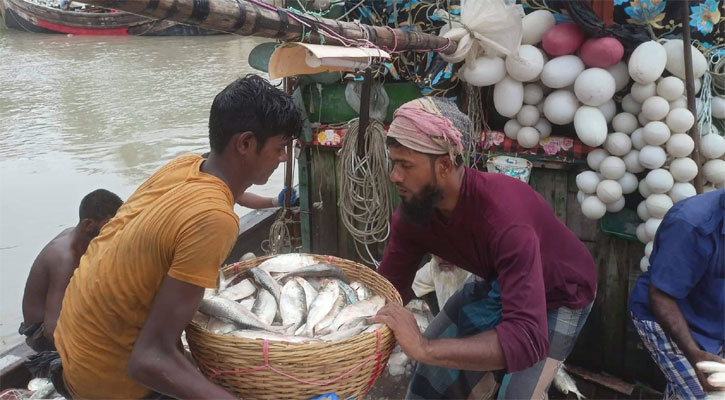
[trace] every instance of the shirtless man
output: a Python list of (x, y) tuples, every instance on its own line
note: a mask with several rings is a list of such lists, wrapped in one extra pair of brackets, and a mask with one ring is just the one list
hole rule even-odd
[(19, 333), (26, 336), (26, 343), (37, 352), (55, 350), (53, 335), (67, 284), (77, 267), (91, 240), (97, 236), (103, 226), (116, 212), (123, 202), (118, 196), (104, 189), (98, 189), (85, 196), (81, 202), (79, 212), (80, 222), (74, 227), (65, 229), (47, 244), (38, 255), (31, 268), (25, 288), (22, 306), (24, 320), (19, 329)]

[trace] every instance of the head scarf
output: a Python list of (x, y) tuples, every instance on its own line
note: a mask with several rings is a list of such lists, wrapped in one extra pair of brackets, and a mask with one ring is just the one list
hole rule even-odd
[(397, 140), (401, 145), (421, 153), (439, 155), (448, 154), (453, 160), (463, 152), (463, 142), (470, 134), (472, 123), (466, 115), (459, 111), (455, 103), (450, 100), (439, 97), (424, 97), (408, 102), (395, 111), (392, 123), (389, 128), (387, 135)]

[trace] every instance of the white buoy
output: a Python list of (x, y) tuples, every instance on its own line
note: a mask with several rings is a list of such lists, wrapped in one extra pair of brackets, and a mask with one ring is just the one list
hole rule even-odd
[(716, 134), (711, 133), (701, 137), (700, 142), (700, 153), (707, 159), (714, 159), (722, 157), (725, 153), (725, 137), (720, 136)]
[(722, 184), (725, 180), (725, 161), (720, 159), (714, 159), (706, 162), (703, 166), (703, 175), (706, 180), (716, 185)]
[(676, 203), (682, 200), (696, 195), (696, 189), (692, 184), (684, 182), (676, 182), (673, 186), (669, 193), (668, 193), (674, 203)]
[(653, 245), (654, 243), (652, 240), (645, 245), (645, 249), (644, 251), (645, 257), (649, 258), (651, 255), (653, 249)]
[(634, 100), (631, 94), (628, 94), (623, 97), (622, 102), (622, 109), (626, 112), (631, 114), (634, 116), (638, 115), (641, 111), (642, 105), (638, 102)]
[(549, 137), (552, 131), (552, 127), (548, 120), (544, 118), (540, 118), (538, 122), (534, 125), (534, 128), (538, 131), (540, 135), (540, 139), (543, 139)]
[(596, 196), (590, 196), (583, 200), (581, 207), (582, 212), (586, 218), (593, 220), (597, 220), (602, 218), (606, 212), (606, 205)]
[(636, 47), (629, 59), (628, 66), (629, 73), (633, 80), (638, 83), (645, 84), (655, 82), (662, 74), (667, 63), (667, 53), (664, 47), (656, 41), (651, 41), (645, 42)]
[(534, 128), (529, 126), (523, 126), (519, 131), (517, 135), (517, 141), (522, 147), (527, 148), (533, 148), (538, 144), (540, 139), (538, 131)]
[(623, 193), (621, 185), (617, 181), (613, 180), (603, 180), (597, 185), (596, 192), (597, 196), (603, 203), (608, 204), (612, 203), (616, 201), (622, 197)]
[(547, 87), (554, 89), (559, 89), (567, 87), (574, 84), (577, 78), (585, 69), (585, 65), (579, 57), (572, 55), (563, 55), (565, 56), (556, 57), (545, 63), (540, 78), (542, 83)]
[(541, 42), (545, 32), (556, 24), (554, 15), (549, 10), (536, 10), (523, 17), (522, 24), (522, 44), (535, 45)]
[(637, 214), (639, 218), (643, 221), (647, 221), (650, 217), (646, 204), (646, 200), (643, 200), (638, 204), (637, 209)]
[(643, 256), (640, 261), (640, 270), (644, 273), (648, 271), (650, 265), (649, 260), (647, 256)]
[(639, 158), (640, 164), (644, 167), (648, 169), (656, 169), (662, 167), (666, 161), (667, 157), (665, 152), (660, 146), (654, 146), (648, 145), (641, 148), (639, 154)]
[(656, 95), (656, 84), (653, 82), (644, 84), (638, 83), (633, 83), (630, 92), (633, 100), (641, 104), (647, 99), (651, 97)]
[(666, 194), (653, 194), (645, 200), (648, 213), (651, 218), (657, 218), (662, 219), (669, 210), (673, 205), (672, 199)]
[(668, 126), (664, 123), (660, 121), (651, 121), (644, 126), (642, 135), (645, 142), (649, 145), (655, 146), (659, 146), (665, 144), (669, 140), (670, 136), (670, 131)]
[(544, 97), (544, 93), (543, 89), (539, 84), (535, 83), (529, 83), (524, 86), (524, 101), (523, 99), (524, 104), (532, 105), (536, 105), (542, 101)]
[(623, 160), (621, 158), (613, 156), (606, 157), (601, 163), (599, 170), (603, 177), (606, 179), (615, 181), (619, 179), (624, 175), (626, 171), (626, 167)]
[(645, 179), (648, 187), (653, 194), (662, 194), (666, 193), (673, 187), (674, 183), (674, 179), (670, 172), (664, 169), (661, 168), (652, 170), (648, 173)]
[(648, 186), (647, 187), (646, 179), (641, 179), (639, 185), (638, 190), (639, 192), (645, 199), (649, 197), (652, 193)]
[[(574, 117), (579, 107), (579, 102), (573, 92), (566, 90), (556, 90), (547, 96), (544, 102), (544, 115), (552, 124), (565, 125), (574, 121)], [(602, 112), (595, 108), (597, 112), (601, 115), (601, 119), (607, 124)], [(600, 129), (597, 125), (596, 129)]]
[(617, 107), (616, 102), (611, 98), (609, 101), (598, 107), (599, 109), (605, 117), (605, 119), (609, 124), (613, 119), (617, 112)]
[(507, 137), (513, 140), (516, 140), (518, 132), (521, 128), (521, 126), (517, 120), (515, 119), (509, 119), (504, 126), (504, 132)]
[(633, 174), (636, 174), (644, 171), (645, 169), (641, 164), (639, 160), (639, 150), (633, 149), (628, 153), (622, 157), (626, 167), (626, 171)]
[(611, 154), (615, 156), (623, 156), (630, 152), (632, 148), (632, 143), (630, 138), (627, 134), (620, 132), (613, 132), (608, 135), (605, 142), (603, 147)]
[(635, 175), (627, 171), (618, 181), (618, 182), (622, 188), (622, 193), (627, 194), (634, 193), (638, 189), (638, 185), (639, 181)]
[(575, 131), (580, 140), (585, 144), (592, 147), (597, 147), (601, 145), (606, 141), (608, 128), (605, 117), (598, 108), (591, 106), (582, 106), (577, 109), (574, 118), (574, 125)]
[(662, 221), (662, 219), (655, 218), (651, 218), (645, 222), (645, 230), (649, 239), (648, 241), (650, 241), (654, 240), (657, 231)]
[[(681, 79), (685, 79), (685, 74), (684, 51), (683, 40), (679, 39), (675, 39), (671, 40), (665, 40), (663, 46), (666, 56), (666, 67), (667, 71)], [(694, 46), (691, 46), (692, 71), (695, 78), (699, 78), (704, 75), (707, 70), (707, 61), (703, 54)]]
[(656, 90), (657, 95), (671, 102), (676, 100), (683, 96), (685, 88), (683, 83), (680, 79), (671, 76), (663, 78), (657, 83)]
[(586, 194), (592, 194), (596, 193), (597, 186), (601, 181), (596, 172), (592, 171), (583, 171), (576, 176), (576, 184), (580, 191)]
[(681, 158), (677, 158), (671, 161), (669, 170), (672, 176), (676, 182), (688, 182), (692, 180), (697, 176), (698, 170), (697, 164), (692, 159), (685, 157)]
[(627, 65), (621, 61), (616, 64), (605, 69), (614, 77), (616, 85), (616, 91), (618, 92), (625, 88), (629, 82), (630, 78)]
[(595, 171), (599, 171), (600, 165), (604, 159), (610, 156), (610, 155), (606, 150), (602, 149), (596, 149), (592, 151), (587, 155), (587, 163), (590, 168)]
[(506, 69), (510, 77), (520, 82), (528, 82), (536, 80), (541, 73), (544, 65), (544, 57), (541, 50), (531, 45), (524, 44), (519, 47), (518, 53), (507, 56), (505, 62)]
[(523, 87), (522, 83), (508, 76), (507, 76), (494, 86), (494, 105), (497, 112), (502, 116), (512, 118), (519, 112), (523, 104)]
[(591, 68), (582, 72), (575, 80), (574, 89), (576, 96), (583, 104), (595, 107), (601, 106), (611, 99), (615, 92), (616, 85), (614, 79), (611, 74), (604, 69), (600, 68)]
[(463, 74), (463, 79), (470, 84), (477, 87), (483, 87), (497, 84), (506, 77), (506, 70), (504, 60), (499, 57), (493, 57), (483, 56), (478, 58), (472, 63), (466, 65)]
[(616, 115), (612, 120), (612, 126), (615, 132), (621, 132), (629, 135), (635, 131), (638, 126), (638, 122), (636, 116), (627, 112), (623, 112)]
[(620, 197), (619, 199), (611, 203), (607, 204), (606, 205), (607, 212), (612, 213), (616, 213), (622, 210), (626, 204), (626, 201), (624, 197)]
[(642, 135), (643, 129), (644, 128), (637, 128), (631, 135), (632, 144), (634, 149), (640, 150), (645, 146), (647, 145)]
[(639, 224), (636, 229), (636, 235), (638, 239), (641, 243), (645, 244), (650, 241), (650, 240), (647, 234), (646, 233), (646, 229), (644, 221), (643, 223)]
[(665, 99), (661, 97), (657, 96), (652, 96), (646, 100), (642, 105), (642, 113), (648, 120), (653, 121), (659, 121), (665, 119), (670, 110), (669, 107), (669, 102)]
[[(678, 133), (672, 135), (668, 141), (666, 145), (666, 149), (668, 154), (672, 156), (677, 158), (686, 157), (690, 155), (694, 149), (694, 141), (688, 134), (684, 133)], [(701, 152), (702, 155), (702, 149)]]
[(687, 109), (681, 108), (677, 108), (679, 109), (674, 109), (669, 112), (666, 118), (666, 123), (672, 132), (677, 133), (683, 133), (688, 131), (694, 125), (695, 119), (692, 113)]
[(540, 117), (539, 111), (535, 106), (531, 105), (524, 105), (518, 113), (516, 118), (521, 126), (533, 126), (539, 121)]

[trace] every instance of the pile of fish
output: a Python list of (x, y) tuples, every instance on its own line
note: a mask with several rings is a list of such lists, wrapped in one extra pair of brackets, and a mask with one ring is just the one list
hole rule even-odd
[(27, 389), (8, 389), (1, 392), (0, 398), (4, 399), (25, 400), (44, 399), (63, 400), (65, 398), (57, 393), (54, 386), (50, 380), (46, 378), (35, 378), (29, 381)]
[(211, 332), (245, 338), (299, 343), (343, 340), (364, 333), (373, 332), (381, 326), (372, 323), (371, 319), (385, 304), (385, 298), (375, 294), (361, 282), (350, 281), (342, 269), (332, 264), (318, 263), (310, 256), (298, 254), (285, 254), (267, 260), (256, 267), (227, 278), (221, 277), (218, 288), (206, 292), (198, 310), (208, 318), (204, 324), (203, 317), (194, 319)]

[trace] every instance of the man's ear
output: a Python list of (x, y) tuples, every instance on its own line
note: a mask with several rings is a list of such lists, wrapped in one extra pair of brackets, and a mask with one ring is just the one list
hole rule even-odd
[(95, 221), (89, 218), (85, 218), (80, 221), (80, 225), (83, 232), (90, 233), (95, 229), (94, 227)]
[(435, 162), (437, 172), (442, 176), (446, 176), (451, 173), (454, 169), (454, 165), (450, 157), (446, 154), (438, 157)]
[(232, 143), (239, 154), (243, 155), (256, 150), (257, 142), (256, 136), (251, 131), (247, 131), (237, 134), (232, 137)]

